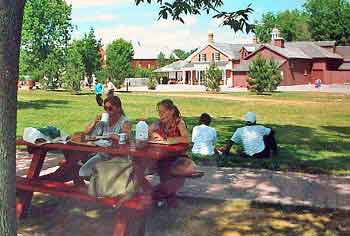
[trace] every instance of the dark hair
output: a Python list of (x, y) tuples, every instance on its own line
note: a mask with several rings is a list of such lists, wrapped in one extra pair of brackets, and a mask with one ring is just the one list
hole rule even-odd
[(199, 119), (199, 123), (201, 124), (205, 124), (205, 125), (209, 126), (209, 123), (210, 125), (212, 119), (210, 115), (207, 113), (202, 113)]
[(116, 107), (120, 107), (121, 111), (121, 114), (124, 115), (125, 115), (124, 110), (123, 110), (121, 101), (119, 97), (117, 96), (109, 96), (105, 99), (104, 100), (104, 105), (108, 102), (112, 104), (112, 105)]
[(159, 107), (162, 105), (163, 106), (168, 110), (173, 110), (174, 112), (174, 118), (181, 118), (181, 114), (179, 110), (175, 104), (174, 104), (172, 100), (168, 99), (165, 99), (161, 101), (157, 104), (157, 109), (159, 112)]

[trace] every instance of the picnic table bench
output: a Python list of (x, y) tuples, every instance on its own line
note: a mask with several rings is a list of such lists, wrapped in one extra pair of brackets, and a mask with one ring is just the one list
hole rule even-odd
[[(132, 198), (121, 202), (121, 199), (117, 197), (111, 197), (97, 198), (87, 194), (87, 186), (82, 178), (78, 174), (80, 166), (78, 165), (78, 161), (83, 159), (87, 153), (109, 153), (114, 157), (127, 156), (132, 157), (133, 163), (136, 167), (142, 165), (148, 160), (158, 161), (170, 159), (184, 154), (188, 148), (187, 144), (166, 145), (154, 144), (146, 144), (139, 148), (135, 145), (123, 144), (115, 144), (111, 147), (102, 147), (67, 144), (51, 144), (37, 145), (21, 140), (17, 140), (15, 145), (22, 146), (26, 146), (29, 154), (31, 154), (31, 162), (28, 170), (26, 176), (16, 176), (16, 186), (18, 199), (16, 205), (17, 218), (23, 217), (30, 207), (34, 191), (45, 193), (59, 197), (67, 197), (76, 199), (80, 201), (90, 201), (110, 206), (120, 206), (116, 213), (117, 215), (114, 227), (114, 236), (126, 236), (128, 226), (132, 221), (141, 217), (145, 217), (151, 208), (153, 202), (152, 195), (152, 191), (144, 191), (152, 186), (149, 181), (145, 178), (145, 173), (137, 173), (138, 176), (142, 176), (140, 181), (144, 190), (140, 193), (135, 194)], [(59, 151), (63, 153), (65, 160), (59, 163), (59, 168), (54, 172), (44, 175), (40, 175), (48, 151)], [(143, 223), (138, 231), (138, 235), (144, 235), (145, 225)], [(194, 173), (193, 177), (200, 177), (203, 173)], [(138, 170), (143, 168), (134, 168)]]

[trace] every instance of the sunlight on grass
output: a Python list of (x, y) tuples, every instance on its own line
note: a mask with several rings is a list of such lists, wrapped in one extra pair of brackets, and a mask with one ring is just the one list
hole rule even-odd
[[(134, 93), (118, 93), (122, 100), (125, 112), (135, 126), (136, 120), (140, 118), (147, 118), (148, 123), (154, 121), (158, 116), (156, 109), (156, 105), (161, 99), (170, 98), (177, 104), (189, 129), (198, 124), (198, 117), (203, 112), (209, 113), (213, 118), (212, 126), (216, 128), (218, 135), (218, 146), (223, 145), (237, 128), (243, 125), (242, 117), (246, 111), (256, 111), (258, 122), (273, 128), (276, 132), (277, 140), (280, 146), (280, 153), (278, 157), (263, 161), (243, 160), (234, 156), (224, 165), (236, 167), (263, 168), (279, 170), (301, 171), (311, 173), (319, 173), (337, 175), (350, 175), (350, 96), (342, 94), (288, 92), (275, 93), (270, 96), (258, 96), (247, 93), (217, 94), (199, 93)], [(74, 95), (65, 92), (27, 91), (19, 91), (18, 104), (17, 136), (22, 135), (24, 127), (41, 127), (52, 125), (71, 133), (83, 130), (88, 123), (95, 118), (97, 113), (102, 112), (102, 108), (96, 105), (94, 94)], [(235, 146), (232, 151), (236, 150)]]

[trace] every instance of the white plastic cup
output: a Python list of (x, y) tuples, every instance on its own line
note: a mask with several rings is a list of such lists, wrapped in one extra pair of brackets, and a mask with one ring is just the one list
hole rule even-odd
[(119, 138), (119, 144), (125, 144), (126, 142), (126, 133), (120, 133), (118, 134)]
[(109, 114), (107, 112), (103, 112), (105, 113), (102, 113), (101, 118), (101, 122), (103, 122), (108, 123), (109, 119)]

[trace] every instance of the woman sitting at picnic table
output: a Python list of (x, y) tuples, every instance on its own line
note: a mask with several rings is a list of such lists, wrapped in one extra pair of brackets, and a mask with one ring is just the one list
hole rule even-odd
[[(123, 110), (121, 101), (119, 97), (115, 96), (108, 96), (104, 101), (104, 108), (107, 113), (109, 117), (108, 122), (101, 122), (101, 114), (97, 115), (95, 120), (88, 125), (85, 130), (83, 134), (94, 137), (95, 136), (108, 136), (111, 141), (118, 141), (119, 137), (118, 136), (119, 133), (126, 133), (128, 138), (131, 128), (131, 124), (125, 114)], [(91, 176), (93, 172), (93, 168), (98, 162), (110, 159), (110, 155), (103, 153), (98, 153), (94, 155), (80, 168), (79, 173), (80, 176)]]
[[(159, 120), (151, 125), (149, 129), (149, 136), (150, 140), (157, 141), (165, 141), (172, 144), (177, 144), (181, 143), (188, 144), (189, 142), (189, 136), (187, 128), (185, 122), (182, 120), (180, 112), (176, 105), (169, 99), (165, 99), (157, 104), (157, 108), (159, 116)], [(186, 163), (175, 162), (180, 159), (178, 157), (168, 160), (158, 161), (157, 165), (157, 169), (159, 174), (161, 183), (154, 193), (153, 196), (154, 199), (158, 199), (167, 198), (169, 206), (176, 204), (175, 203), (176, 192), (183, 186), (185, 179), (184, 177), (174, 176), (172, 174), (172, 169), (176, 164), (180, 165)], [(185, 160), (187, 159), (181, 158)]]

